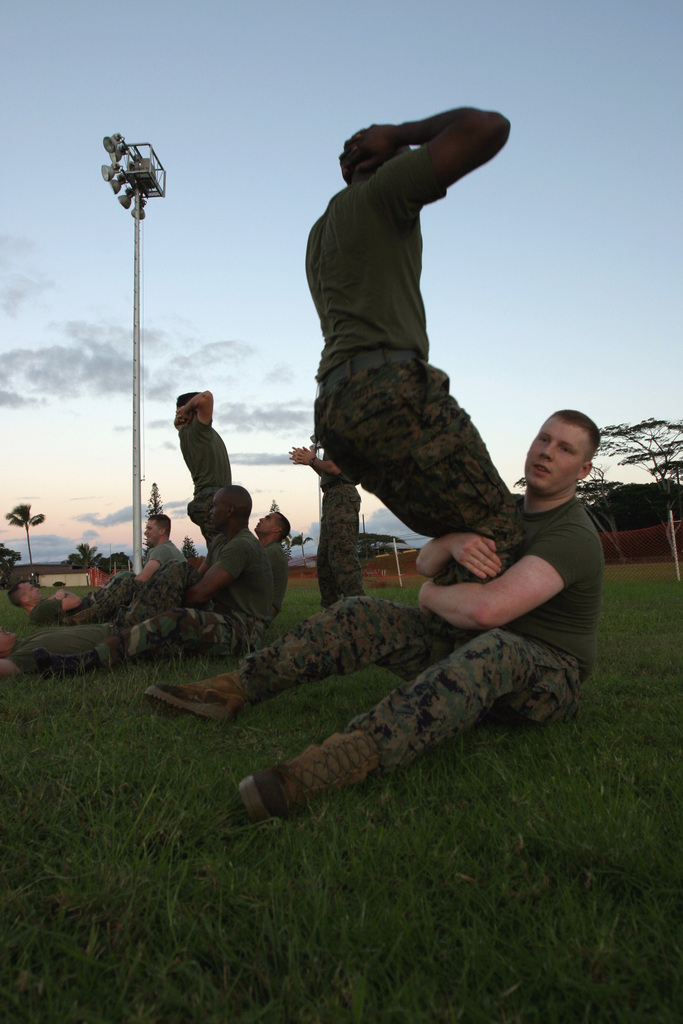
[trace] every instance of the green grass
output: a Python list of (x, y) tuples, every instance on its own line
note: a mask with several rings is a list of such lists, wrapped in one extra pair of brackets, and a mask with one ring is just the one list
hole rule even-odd
[[(376, 669), (288, 692), (225, 725), (157, 714), (141, 695), (152, 679), (185, 681), (215, 672), (208, 658), (134, 666), (51, 683), (28, 676), (0, 682), (0, 1019), (15, 1022), (374, 1022), (678, 1022), (683, 1003), (681, 690), (683, 586), (672, 582), (607, 584), (599, 663), (576, 722), (538, 730), (484, 726), (430, 753), (400, 773), (323, 795), (296, 819), (249, 826), (236, 796), (238, 781), (256, 767), (268, 765), (337, 730), (395, 683), (390, 673)], [(277, 632), (317, 609), (317, 590), (303, 586), (290, 589)], [(0, 598), (0, 622), (29, 632), (26, 615), (8, 607), (4, 593)], [(415, 603), (417, 590), (378, 589), (380, 596)]]

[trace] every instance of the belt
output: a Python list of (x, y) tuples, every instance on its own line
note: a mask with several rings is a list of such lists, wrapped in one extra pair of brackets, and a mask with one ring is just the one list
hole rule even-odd
[(336, 486), (340, 485), (343, 481), (339, 478), (334, 480), (327, 483), (321, 485), (321, 489), (324, 493), (328, 490)]
[(319, 382), (318, 395), (320, 396), (332, 390), (338, 383), (349, 378), (362, 370), (378, 368), (388, 363), (404, 362), (420, 358), (417, 352), (413, 350), (397, 350), (384, 348), (371, 350), (357, 354), (335, 367)]

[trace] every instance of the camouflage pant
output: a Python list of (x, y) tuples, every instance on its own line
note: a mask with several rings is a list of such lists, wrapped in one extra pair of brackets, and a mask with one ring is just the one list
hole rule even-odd
[(215, 657), (242, 656), (259, 645), (263, 631), (263, 624), (254, 622), (248, 623), (237, 617), (189, 608), (171, 608), (126, 630), (114, 633), (96, 647), (101, 664), (114, 664), (144, 655), (169, 656), (181, 649), (194, 653), (207, 653)]
[(202, 489), (195, 494), (191, 502), (188, 504), (187, 511), (188, 516), (193, 523), (199, 527), (207, 544), (218, 533), (211, 521), (210, 514), (215, 493), (220, 488), (214, 487)]
[(435, 615), (425, 616), (417, 609), (380, 599), (362, 596), (345, 599), (300, 623), (270, 646), (247, 657), (239, 664), (240, 679), (250, 702), (258, 703), (298, 684), (320, 680), (332, 675), (347, 675), (370, 665), (376, 665), (390, 669), (404, 680), (412, 679), (433, 661), (451, 653), (454, 647), (474, 635), (451, 626)]
[(153, 617), (164, 610), (182, 605), (185, 593), (190, 587), (199, 581), (199, 574), (192, 564), (186, 561), (170, 561), (159, 567), (152, 576), (138, 587), (135, 597), (126, 605), (120, 606), (115, 616), (111, 619), (116, 629), (128, 629), (135, 625)]
[(122, 572), (113, 577), (104, 587), (87, 595), (89, 600), (78, 608), (77, 613), (90, 606), (92, 613), (90, 621), (103, 623), (111, 622), (119, 629), (126, 629), (151, 617), (166, 609), (181, 605), (186, 590), (200, 579), (196, 570), (189, 562), (166, 562), (147, 580), (141, 583), (135, 579), (135, 574), (131, 572)]
[[(401, 521), (415, 532), (434, 537), (455, 531), (472, 531), (494, 538), (504, 569), (515, 561), (522, 537), (521, 518), (514, 501), (495, 468), (481, 438), (467, 414), (449, 394), (449, 379), (443, 372), (418, 359), (405, 363), (388, 363), (379, 368), (360, 371), (319, 396), (315, 404), (315, 436), (347, 477), (378, 496)], [(460, 566), (442, 583), (474, 578)]]
[(328, 607), (344, 596), (355, 596), (363, 594), (362, 573), (357, 551), (360, 497), (355, 486), (342, 482), (327, 487), (323, 494), (321, 528), (317, 554), (317, 574), (323, 607)]
[(381, 752), (380, 770), (387, 771), (412, 760), (416, 755), (476, 724), (486, 716), (548, 722), (575, 716), (580, 702), (579, 670), (575, 658), (502, 628), (476, 634), (457, 630), (435, 617), (425, 617), (417, 610), (366, 596), (343, 601), (303, 622), (273, 645), (242, 660), (238, 673), (251, 704), (260, 702), (296, 684), (318, 680), (332, 674), (345, 675), (372, 664), (384, 667), (413, 682), (395, 689), (372, 710), (352, 720), (346, 731), (362, 729), (371, 733)]

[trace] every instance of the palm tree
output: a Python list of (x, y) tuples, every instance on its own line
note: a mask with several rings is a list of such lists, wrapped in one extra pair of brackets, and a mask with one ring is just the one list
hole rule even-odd
[(29, 534), (29, 528), (41, 525), (45, 520), (45, 515), (41, 514), (31, 515), (31, 504), (19, 504), (9, 513), (5, 514), (5, 518), (12, 526), (24, 528), (26, 532), (30, 565), (33, 566)]
[(76, 552), (68, 556), (67, 561), (72, 564), (81, 566), (84, 568), (89, 568), (98, 565), (101, 561), (103, 557), (101, 553), (98, 553), (96, 545), (91, 547), (88, 543), (81, 543), (76, 546)]
[(302, 550), (302, 557), (305, 565), (306, 564), (305, 551), (304, 546), (306, 542), (310, 542), (313, 540), (309, 536), (305, 537), (301, 534), (291, 538), (290, 547), (301, 546)]

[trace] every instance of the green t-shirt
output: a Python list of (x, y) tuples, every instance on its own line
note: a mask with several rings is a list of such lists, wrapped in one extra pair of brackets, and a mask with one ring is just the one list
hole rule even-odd
[(289, 565), (287, 557), (279, 541), (274, 541), (267, 545), (264, 549), (269, 561), (273, 577), (273, 604), (274, 616), (280, 612), (289, 580)]
[(597, 631), (601, 608), (604, 573), (604, 557), (600, 537), (580, 501), (576, 497), (550, 511), (532, 514), (523, 512), (524, 540), (522, 554), (538, 556), (553, 566), (564, 580), (565, 588), (545, 603), (509, 623), (507, 628), (554, 646), (573, 655), (579, 662), (582, 680), (589, 676), (594, 667), (597, 645)]
[(384, 348), (414, 350), (421, 359), (427, 360), (429, 347), (424, 306), (420, 290), (422, 262), (422, 242), (419, 214), (422, 207), (446, 195), (437, 181), (427, 149), (422, 147), (395, 157), (383, 165), (367, 180), (347, 187), (331, 199), (326, 211), (313, 227), (309, 236), (306, 257), (306, 269), (309, 288), (319, 316), (325, 344), (317, 375), (319, 381), (334, 367), (358, 352)]
[(222, 438), (212, 426), (201, 423), (196, 414), (192, 421), (179, 429), (179, 437), (181, 452), (193, 479), (195, 495), (203, 489), (213, 488), (217, 489), (231, 484), (231, 470), (227, 450)]
[(219, 613), (236, 614), (243, 618), (248, 615), (266, 623), (272, 619), (273, 589), (273, 577), (268, 558), (261, 542), (245, 527), (229, 542), (221, 533), (210, 541), (206, 560), (209, 567), (216, 565), (230, 573), (234, 578), (232, 583), (215, 594), (212, 599), (213, 610)]
[(186, 560), (181, 552), (170, 539), (152, 548), (151, 548), (146, 557), (145, 561), (145, 565), (151, 561), (158, 561), (160, 567), (170, 562), (181, 562)]
[(62, 601), (54, 598), (44, 598), (33, 608), (29, 614), (29, 619), (32, 624), (36, 626), (42, 626), (61, 622), (64, 618), (65, 613), (62, 612)]
[(8, 658), (25, 674), (37, 673), (39, 671), (32, 654), (34, 648), (41, 647), (61, 655), (79, 653), (90, 650), (111, 634), (111, 626), (107, 624), (91, 624), (74, 627), (61, 627), (39, 630), (22, 639), (18, 640)]

